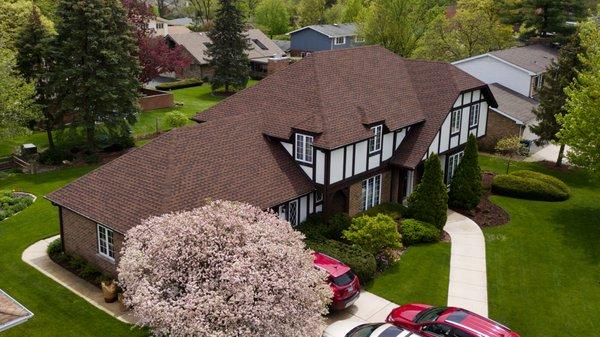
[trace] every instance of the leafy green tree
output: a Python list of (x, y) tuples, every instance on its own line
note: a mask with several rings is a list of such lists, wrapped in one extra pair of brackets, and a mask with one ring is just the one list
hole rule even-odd
[(256, 23), (272, 38), (272, 36), (286, 33), (289, 27), (290, 17), (286, 3), (282, 0), (262, 0), (256, 8)]
[(49, 54), (54, 33), (47, 26), (43, 24), (41, 14), (39, 10), (36, 6), (32, 6), (31, 13), (29, 18), (23, 27), (17, 40), (17, 66), (22, 76), (29, 82), (34, 83), (36, 92), (35, 99), (41, 111), (50, 149), (54, 149), (54, 143), (52, 131), (58, 118), (56, 108), (55, 99), (51, 99), (51, 95), (47, 89), (49, 81), (49, 75), (52, 65), (52, 59)]
[(458, 167), (455, 172), (450, 184), (448, 195), (449, 199), (449, 205), (459, 208), (471, 210), (477, 206), (480, 200), (482, 193), (482, 179), (481, 170), (478, 163), (478, 158), (477, 141), (475, 136), (471, 134), (468, 139), (464, 154)]
[(323, 24), (326, 20), (326, 0), (300, 0), (297, 10), (299, 17), (299, 25), (304, 26), (318, 24)]
[(137, 53), (137, 42), (127, 21), (125, 12), (119, 0), (84, 0), (75, 2), (70, 0), (61, 0), (58, 5), (58, 17), (57, 32), (52, 55), (56, 63), (51, 76), (51, 85), (53, 92), (59, 99), (59, 111), (73, 114), (75, 126), (82, 126), (85, 132), (88, 151), (94, 154), (97, 150), (96, 135), (97, 123), (103, 123), (108, 129), (121, 129), (125, 124), (135, 122), (139, 109), (138, 98), (140, 85), (137, 79), (140, 71)]
[(247, 38), (243, 33), (245, 28), (244, 15), (236, 0), (220, 0), (220, 7), (216, 15), (214, 25), (207, 34), (212, 41), (208, 48), (208, 55), (210, 59), (209, 65), (214, 69), (214, 74), (210, 81), (213, 92), (224, 87), (226, 93), (231, 93), (230, 88), (237, 89), (243, 89), (247, 85), (249, 74), (249, 61), (245, 51), (250, 47)]
[(600, 170), (600, 134), (598, 130), (600, 122), (600, 29), (597, 22), (592, 19), (580, 25), (580, 33), (581, 45), (584, 51), (580, 55), (583, 66), (576, 79), (566, 90), (567, 98), (565, 109), (567, 113), (558, 115), (557, 118), (562, 127), (558, 134), (559, 142), (568, 144), (571, 148), (567, 156), (571, 163), (584, 167), (597, 174)]
[[(544, 75), (544, 85), (540, 91), (539, 96), (539, 106), (533, 110), (537, 120), (537, 124), (530, 127), (531, 131), (539, 137), (536, 143), (539, 145), (546, 142), (555, 142), (559, 141), (557, 134), (560, 130), (561, 126), (556, 119), (556, 115), (560, 114), (565, 115), (569, 112), (565, 108), (565, 104), (567, 97), (565, 90), (573, 81), (577, 75), (577, 69), (581, 68), (581, 63), (578, 54), (583, 51), (580, 44), (580, 40), (578, 34), (574, 34), (570, 38), (566, 45), (561, 48), (557, 61), (552, 63)], [(560, 143), (560, 148), (556, 164), (556, 166), (561, 166), (565, 147), (565, 143)]]
[(28, 132), (25, 126), (29, 121), (34, 120), (39, 117), (38, 112), (33, 100), (35, 89), (33, 84), (25, 81), (17, 72), (14, 53), (8, 49), (0, 48), (0, 140)]
[(509, 136), (511, 137), (506, 137), (499, 140), (498, 141), (495, 147), (496, 151), (507, 158), (506, 174), (508, 174), (510, 167), (510, 163), (513, 157), (517, 156), (523, 147), (521, 143), (521, 138), (518, 136)]
[(419, 48), (415, 53), (417, 57), (450, 61), (462, 59), (492, 51), (506, 48), (517, 42), (513, 36), (513, 29), (511, 25), (502, 23), (498, 14), (499, 2), (494, 0), (458, 0), (456, 15), (450, 18), (443, 12), (433, 21), (429, 29), (421, 41)]
[(356, 22), (360, 16), (363, 10), (365, 10), (365, 6), (363, 0), (346, 0), (343, 5), (341, 16), (341, 22), (347, 23), (352, 22)]
[(373, 0), (368, 9), (364, 11), (359, 20), (359, 34), (365, 38), (367, 43), (372, 44), (379, 44), (399, 55), (405, 57), (410, 57), (420, 44), (420, 40), (428, 30), (430, 25), (433, 20), (444, 12), (444, 6), (447, 1), (437, 0)]
[[(30, 15), (33, 4), (32, 0), (4, 0), (0, 2), (0, 47), (15, 50), (16, 45), (15, 44), (22, 26), (27, 22)], [(49, 19), (42, 15), (40, 16), (43, 23), (48, 29), (53, 30), (53, 23)]]
[(416, 187), (414, 192), (409, 196), (408, 201), (407, 218), (411, 218), (432, 224), (441, 230), (445, 224), (447, 217), (448, 196), (447, 192), (447, 188), (443, 180), (443, 173), (441, 168), (441, 164), (437, 155), (432, 153), (424, 164), (424, 172), (421, 181)]
[(402, 248), (401, 237), (397, 229), (398, 225), (395, 220), (388, 216), (383, 214), (379, 214), (375, 216), (362, 215), (353, 219), (349, 228), (343, 231), (343, 237), (350, 242), (359, 246), (364, 250), (373, 254), (377, 254), (389, 248)]

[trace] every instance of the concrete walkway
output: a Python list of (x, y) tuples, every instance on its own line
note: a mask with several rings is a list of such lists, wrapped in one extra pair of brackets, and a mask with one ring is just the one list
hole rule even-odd
[(464, 308), (487, 317), (488, 313), (487, 279), (486, 268), (485, 241), (483, 233), (478, 225), (470, 219), (456, 212), (448, 211), (448, 219), (443, 229), (451, 236), (451, 248), (450, 277), (448, 295), (448, 306), (452, 306)]
[(46, 252), (48, 245), (60, 236), (59, 235), (39, 241), (28, 247), (22, 254), (22, 260), (33, 267), (98, 308), (112, 316), (126, 323), (135, 324), (135, 319), (130, 311), (124, 312), (120, 310), (118, 302), (110, 303), (105, 303), (101, 289), (96, 287), (55, 263), (48, 256)]
[(387, 316), (391, 311), (393, 309), (399, 306), (399, 305), (371, 293), (362, 290), (360, 296), (354, 304), (345, 310), (333, 313), (327, 316), (327, 325), (340, 321), (351, 321), (363, 323), (371, 323), (384, 322)]
[[(560, 147), (559, 145), (552, 144), (548, 144), (541, 147), (537, 147), (533, 148), (530, 156), (524, 159), (524, 161), (529, 162), (547, 161), (552, 162), (556, 162), (559, 153)], [(570, 150), (570, 146), (566, 146), (564, 151), (565, 157), (563, 157), (563, 163), (568, 164), (568, 160), (566, 157), (566, 153)]]

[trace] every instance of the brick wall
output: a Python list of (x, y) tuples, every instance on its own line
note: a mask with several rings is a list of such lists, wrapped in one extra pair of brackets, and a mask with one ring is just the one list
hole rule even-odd
[(268, 59), (267, 68), (267, 76), (275, 73), (276, 72), (285, 68), (290, 65), (290, 59), (286, 57), (287, 58), (272, 59)]
[[(352, 216), (360, 212), (361, 204), (362, 206), (362, 180), (353, 184), (349, 188), (349, 207), (348, 212), (350, 216)], [(390, 202), (391, 180), (391, 171), (386, 171), (382, 173), (381, 199), (381, 203)]]
[(169, 92), (165, 92), (157, 90), (145, 89), (145, 88), (140, 90), (144, 96), (140, 97), (139, 101), (142, 111), (148, 111), (161, 108), (165, 108), (172, 107), (174, 103), (173, 93)]
[(487, 151), (493, 151), (496, 144), (499, 139), (511, 136), (519, 136), (521, 133), (521, 126), (514, 121), (490, 109), (488, 115), (486, 135), (479, 140), (479, 149)]
[(113, 231), (113, 235), (115, 254), (115, 261), (113, 262), (98, 254), (97, 229), (97, 224), (94, 222), (82, 216), (62, 207), (63, 239), (66, 253), (80, 256), (104, 272), (116, 278), (116, 268), (119, 258), (118, 253), (121, 249), (123, 240), (123, 235)]

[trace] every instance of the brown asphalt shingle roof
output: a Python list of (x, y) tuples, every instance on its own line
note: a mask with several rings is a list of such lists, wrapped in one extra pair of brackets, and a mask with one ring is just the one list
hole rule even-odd
[(497, 83), (489, 85), (489, 86), (498, 104), (497, 110), (498, 110), (525, 124), (535, 119), (535, 114), (531, 111), (540, 104), (537, 101), (531, 98), (527, 97)]
[(0, 331), (3, 331), (8, 328), (19, 322), (24, 320), (32, 316), (32, 313), (30, 312), (8, 295), (4, 291), (0, 290)]
[(558, 50), (555, 48), (537, 44), (539, 45), (532, 45), (517, 47), (496, 51), (489, 53), (508, 62), (530, 71), (537, 74), (545, 72), (547, 67), (558, 57)]
[(110, 162), (70, 184), (46, 196), (49, 200), (123, 233), (147, 217), (180, 210), (186, 210), (201, 206), (207, 198), (232, 200), (248, 202), (264, 209), (313, 191), (313, 185), (280, 144), (271, 142), (259, 132), (261, 120), (254, 115), (233, 116), (227, 123), (213, 122), (176, 129)]

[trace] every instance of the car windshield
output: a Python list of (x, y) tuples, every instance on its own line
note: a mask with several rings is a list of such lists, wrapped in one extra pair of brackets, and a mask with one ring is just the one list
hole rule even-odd
[(367, 337), (371, 335), (373, 331), (375, 331), (378, 327), (382, 325), (384, 323), (376, 323), (374, 324), (364, 324), (357, 327), (351, 330), (346, 336), (347, 337)]
[(354, 273), (353, 275), (352, 271), (349, 271), (338, 277), (332, 278), (332, 281), (335, 285), (340, 286), (344, 286), (352, 282), (354, 278)]
[(415, 316), (414, 321), (416, 323), (431, 322), (436, 320), (447, 308), (445, 307), (435, 307), (433, 308), (427, 309), (421, 312)]

